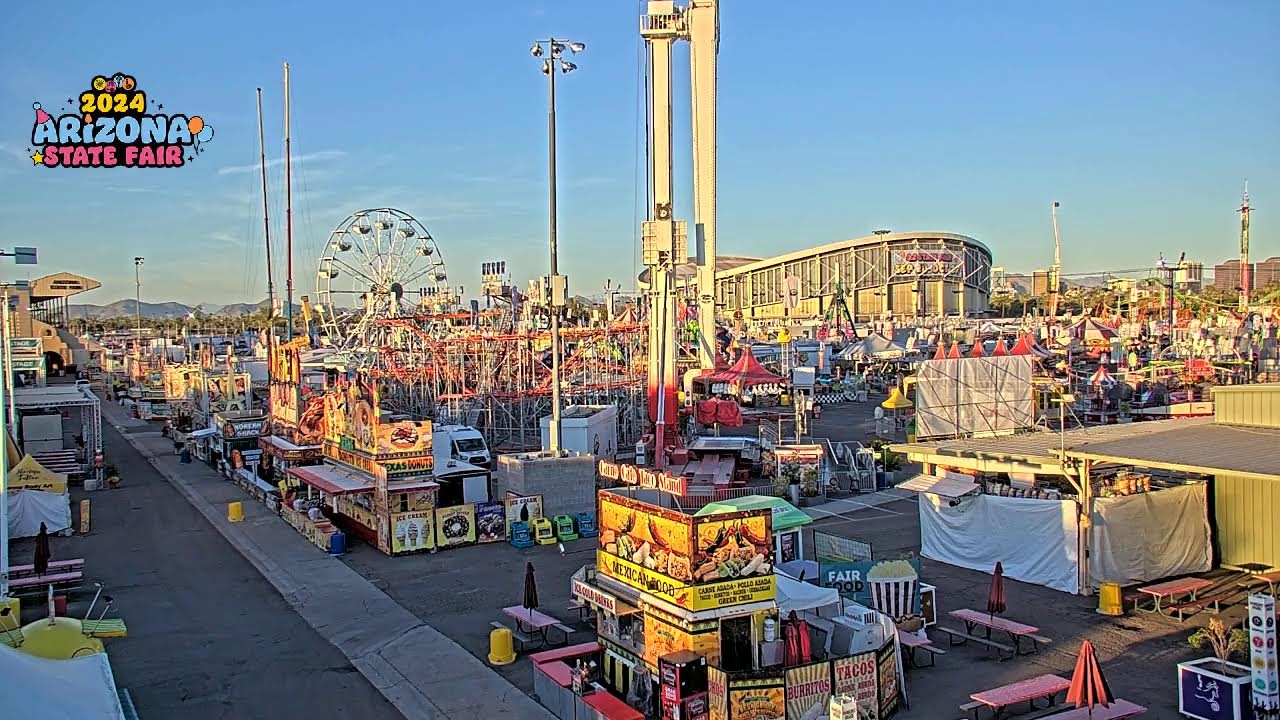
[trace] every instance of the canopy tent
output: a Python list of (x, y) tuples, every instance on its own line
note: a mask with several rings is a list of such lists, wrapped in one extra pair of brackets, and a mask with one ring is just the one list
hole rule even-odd
[(736, 363), (727, 369), (711, 372), (696, 379), (700, 382), (710, 384), (716, 384), (720, 383), (739, 386), (744, 388), (757, 385), (780, 384), (784, 382), (783, 378), (768, 371), (756, 360), (750, 349), (743, 349)]
[(43, 466), (34, 456), (29, 454), (16, 464), (7, 474), (7, 486), (9, 490), (37, 490), (52, 493), (65, 493), (67, 489), (67, 478), (65, 474), (56, 473)]
[(5, 696), (4, 703), (12, 717), (37, 717), (47, 720), (117, 719), (122, 720), (126, 717), (120, 703), (110, 664), (106, 653), (94, 653), (71, 659), (52, 660), (34, 656), (0, 644), (0, 683), (12, 689)]
[(877, 333), (872, 333), (856, 343), (850, 344), (840, 351), (837, 357), (842, 360), (856, 360), (877, 359), (884, 360), (899, 359), (907, 355), (907, 348)]
[(49, 533), (57, 533), (72, 528), (70, 501), (70, 495), (66, 493), (56, 493), (37, 490), (16, 490), (7, 493), (4, 499), (7, 504), (7, 519), (9, 538), (36, 537), (42, 522)]
[(748, 495), (742, 497), (709, 503), (695, 513), (695, 517), (768, 508), (772, 511), (772, 528), (774, 532), (789, 530), (812, 523), (813, 519), (786, 500), (781, 498), (759, 495)]
[(1116, 378), (1107, 370), (1105, 366), (1100, 366), (1090, 377), (1088, 383), (1092, 387), (1103, 387), (1113, 385), (1117, 382)]
[(823, 587), (795, 580), (785, 575), (775, 575), (777, 592), (776, 599), (780, 615), (785, 616), (792, 611), (799, 613), (809, 611), (822, 616), (828, 617), (838, 614), (841, 604), (838, 588)]
[(1069, 335), (1072, 340), (1089, 344), (1109, 344), (1112, 339), (1118, 336), (1118, 332), (1113, 328), (1107, 326), (1091, 317), (1084, 317), (1068, 329)]

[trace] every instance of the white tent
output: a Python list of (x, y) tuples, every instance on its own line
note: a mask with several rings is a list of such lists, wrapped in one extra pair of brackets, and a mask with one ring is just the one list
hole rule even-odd
[(63, 493), (56, 493), (33, 490), (21, 490), (7, 493), (9, 538), (35, 537), (38, 533), (40, 524), (45, 523), (48, 533), (57, 533), (72, 527), (70, 503), (70, 495)]
[(826, 588), (794, 580), (784, 575), (775, 574), (777, 591), (776, 600), (780, 615), (784, 617), (793, 610), (798, 613), (809, 611), (822, 616), (828, 617), (839, 613), (841, 602), (838, 590), (834, 588)]
[(907, 348), (881, 335), (873, 333), (865, 338), (842, 349), (838, 357), (843, 360), (881, 359), (885, 360), (901, 358), (907, 354)]
[(44, 720), (121, 720), (125, 718), (106, 653), (97, 653), (66, 660), (52, 660), (33, 656), (0, 644), (0, 685), (9, 688), (4, 697), (6, 716), (18, 718), (40, 718)]

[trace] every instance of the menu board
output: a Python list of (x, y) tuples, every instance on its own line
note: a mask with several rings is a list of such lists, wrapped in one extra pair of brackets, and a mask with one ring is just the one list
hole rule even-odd
[(476, 539), (476, 528), (475, 507), (472, 503), (462, 505), (435, 509), (436, 533), (436, 548), (444, 548), (473, 543)]
[[(849, 695), (854, 697), (858, 707), (859, 717), (874, 720), (879, 718), (877, 663), (877, 656), (875, 652), (870, 652), (837, 659), (832, 662), (834, 679), (834, 695)], [(892, 642), (888, 645), (892, 651)]]
[(830, 662), (823, 661), (786, 669), (785, 675), (786, 683), (786, 692), (787, 720), (808, 720), (824, 713), (828, 706), (831, 696), (831, 679)]
[(778, 679), (746, 680), (731, 680), (729, 684), (728, 697), (730, 720), (785, 720), (786, 716), (785, 689), (784, 684)]

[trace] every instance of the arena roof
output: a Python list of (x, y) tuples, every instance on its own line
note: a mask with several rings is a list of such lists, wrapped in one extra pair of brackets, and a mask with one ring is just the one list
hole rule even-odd
[(796, 251), (782, 255), (741, 264), (728, 270), (716, 270), (719, 277), (729, 276), (775, 266), (786, 262), (799, 260), (816, 255), (834, 252), (856, 247), (897, 241), (934, 240), (948, 240), (961, 242), (978, 248), (992, 256), (990, 249), (974, 238), (953, 233), (926, 231), (928, 232), (913, 232), (891, 233), (861, 237)]

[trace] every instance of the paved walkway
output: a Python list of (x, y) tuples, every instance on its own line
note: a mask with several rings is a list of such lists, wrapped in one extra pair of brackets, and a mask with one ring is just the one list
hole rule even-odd
[[(241, 490), (204, 464), (179, 465), (170, 440), (140, 427), (146, 423), (127, 417), (119, 404), (103, 402), (103, 418), (124, 432), (126, 439), (144, 455), (236, 549), (248, 559), (312, 628), (339, 649), (366, 678), (410, 720), (533, 719), (555, 717), (456, 643), (422, 621), (341, 561), (328, 557), (262, 505), (249, 499)], [(244, 501), (244, 522), (230, 524), (225, 517), (227, 502)]]

